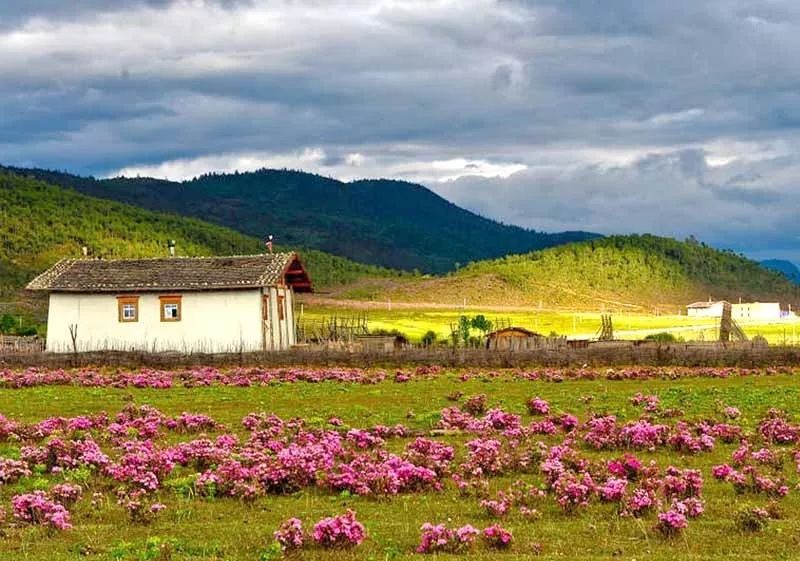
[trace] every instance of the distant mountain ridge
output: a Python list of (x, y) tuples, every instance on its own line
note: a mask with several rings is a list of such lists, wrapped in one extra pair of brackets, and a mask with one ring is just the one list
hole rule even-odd
[(793, 263), (787, 260), (776, 259), (762, 260), (761, 265), (769, 269), (783, 273), (788, 278), (795, 283), (800, 284), (800, 269)]
[(244, 173), (205, 175), (190, 181), (176, 182), (147, 178), (118, 178), (101, 180), (41, 169), (5, 168), (15, 173), (33, 177), (96, 197), (115, 200), (148, 209), (198, 218), (260, 238), (272, 233), (283, 244), (317, 249), (364, 263), (405, 270), (418, 269), (425, 272), (444, 273), (470, 262), (540, 249), (600, 237), (586, 232), (544, 233), (503, 224), (480, 216), (459, 207), (420, 185), (396, 180), (361, 180), (348, 183), (300, 171), (266, 170)]
[[(166, 241), (175, 238), (179, 255), (222, 255), (259, 253), (264, 251), (263, 243), (259, 240), (227, 228), (180, 216), (153, 212), (117, 202), (91, 197), (29, 177), (0, 171), (0, 295), (0, 299), (16, 297), (24, 284), (43, 270), (62, 258), (79, 256), (81, 246), (87, 246), (93, 256), (113, 258), (166, 256)], [(301, 256), (317, 289), (366, 277), (398, 276), (398, 272), (360, 264), (315, 250), (301, 250)]]

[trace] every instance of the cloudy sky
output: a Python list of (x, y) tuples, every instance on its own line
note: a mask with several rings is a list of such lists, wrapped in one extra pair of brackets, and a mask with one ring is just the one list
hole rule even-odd
[(5, 0), (0, 3), (0, 162), (103, 175), (151, 175), (180, 179), (208, 171), (278, 167), (300, 168), (339, 178), (394, 177), (420, 182), (460, 205), (505, 222), (546, 230), (581, 229), (609, 233), (650, 232), (683, 238), (691, 234), (719, 246), (732, 248), (756, 257), (788, 257), (800, 262), (800, 63), (800, 3), (793, 0), (629, 0), (405, 0), (401, 1), (319, 0)]

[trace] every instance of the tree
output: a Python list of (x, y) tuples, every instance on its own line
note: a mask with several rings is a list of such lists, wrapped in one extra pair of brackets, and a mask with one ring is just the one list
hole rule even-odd
[(435, 331), (429, 330), (422, 336), (421, 341), (424, 347), (430, 347), (434, 344), (437, 339), (437, 335)]
[(8, 334), (12, 333), (16, 324), (14, 317), (9, 314), (4, 314), (0, 320), (0, 333), (4, 334)]
[(470, 323), (472, 328), (476, 329), (482, 332), (484, 336), (492, 330), (492, 322), (483, 315), (477, 315), (472, 318)]

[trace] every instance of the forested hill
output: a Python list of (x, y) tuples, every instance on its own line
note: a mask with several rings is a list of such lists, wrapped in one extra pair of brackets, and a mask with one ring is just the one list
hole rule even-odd
[(800, 303), (800, 288), (784, 276), (730, 251), (720, 251), (696, 242), (684, 242), (648, 235), (633, 235), (602, 238), (499, 259), (473, 263), (448, 277), (412, 282), (365, 282), (359, 293), (368, 295), (370, 289), (398, 300), (461, 303), (464, 299), (473, 304), (522, 305), (598, 309), (602, 307), (651, 309), (658, 305), (668, 305), (674, 312), (693, 301), (708, 299), (779, 301), (784, 305)]
[(800, 284), (800, 269), (793, 263), (787, 260), (775, 259), (761, 261), (761, 265), (769, 269), (777, 271), (782, 273), (793, 282)]
[[(31, 278), (61, 258), (78, 256), (82, 245), (88, 246), (94, 255), (106, 257), (146, 257), (166, 255), (166, 240), (176, 239), (178, 255), (219, 255), (257, 253), (264, 251), (261, 241), (232, 230), (193, 219), (139, 209), (125, 204), (91, 197), (37, 180), (0, 171), (0, 295), (7, 297), (14, 294)], [(317, 251), (300, 250), (316, 288), (321, 288), (367, 276), (394, 276), (398, 273), (356, 263)]]
[(29, 175), (94, 196), (120, 201), (149, 209), (196, 217), (261, 238), (270, 233), (285, 244), (319, 249), (360, 262), (407, 270), (418, 269), (427, 272), (445, 272), (467, 262), (524, 252), (597, 237), (583, 232), (548, 234), (506, 225), (478, 216), (447, 201), (421, 185), (391, 180), (366, 180), (347, 183), (303, 172), (278, 170), (203, 176), (188, 182), (173, 182), (144, 178), (122, 178), (99, 180), (44, 170), (7, 168), (21, 174)]

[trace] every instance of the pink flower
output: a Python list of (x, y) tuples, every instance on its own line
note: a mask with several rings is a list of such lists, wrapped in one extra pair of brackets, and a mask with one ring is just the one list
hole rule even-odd
[(348, 509), (345, 514), (322, 519), (314, 526), (312, 537), (317, 544), (327, 548), (339, 548), (356, 546), (361, 544), (366, 536), (366, 531), (363, 525), (356, 520), (355, 512)]
[(302, 525), (302, 521), (296, 518), (290, 518), (282, 523), (279, 528), (273, 535), (275, 539), (281, 546), (284, 551), (302, 547), (304, 540), (304, 535)]
[(673, 508), (664, 512), (660, 512), (658, 515), (658, 522), (655, 528), (666, 537), (672, 537), (679, 534), (688, 525), (686, 516), (676, 509)]
[(533, 398), (527, 402), (527, 406), (528, 410), (531, 415), (548, 415), (550, 411), (550, 406), (548, 402), (544, 400), (537, 396), (538, 397)]
[(489, 547), (497, 549), (504, 549), (509, 548), (513, 540), (513, 536), (511, 532), (495, 524), (483, 530), (483, 539)]

